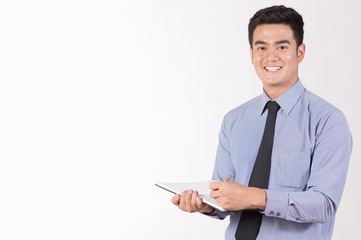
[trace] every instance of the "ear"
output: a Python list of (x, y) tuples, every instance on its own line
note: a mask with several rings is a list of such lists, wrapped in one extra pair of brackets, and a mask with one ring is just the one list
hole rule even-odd
[(252, 65), (254, 65), (254, 59), (253, 50), (251, 46), (250, 49), (250, 53)]
[(303, 43), (298, 47), (297, 54), (298, 63), (301, 63), (305, 55), (305, 52), (306, 48), (304, 43)]

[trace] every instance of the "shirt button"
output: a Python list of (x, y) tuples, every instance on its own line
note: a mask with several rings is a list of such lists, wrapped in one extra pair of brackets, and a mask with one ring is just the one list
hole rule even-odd
[(270, 211), (269, 214), (272, 215), (274, 214), (274, 211)]
[(279, 217), (280, 215), (281, 217), (281, 212), (280, 214), (279, 212), (275, 215)]

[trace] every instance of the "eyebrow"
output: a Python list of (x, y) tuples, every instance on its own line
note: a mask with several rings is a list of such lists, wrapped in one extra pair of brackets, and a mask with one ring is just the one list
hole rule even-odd
[[(289, 44), (290, 46), (290, 41), (288, 40), (281, 40), (279, 41), (274, 42), (277, 44)], [(266, 42), (259, 40), (255, 42), (254, 45), (268, 44)]]
[(281, 41), (277, 41), (276, 44), (289, 44), (290, 46), (290, 41), (288, 40), (279, 40)]
[(255, 42), (254, 45), (266, 44), (266, 42), (258, 40), (258, 41)]

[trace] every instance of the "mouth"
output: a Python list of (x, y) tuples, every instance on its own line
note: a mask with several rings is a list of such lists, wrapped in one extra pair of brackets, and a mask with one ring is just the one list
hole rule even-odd
[(265, 69), (265, 70), (269, 72), (276, 72), (282, 69), (282, 66), (267, 66), (263, 68)]

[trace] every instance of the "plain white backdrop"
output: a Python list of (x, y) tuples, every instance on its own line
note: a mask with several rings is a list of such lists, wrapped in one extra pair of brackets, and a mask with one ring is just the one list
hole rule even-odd
[(346, 115), (353, 135), (354, 145), (345, 191), (337, 214), (333, 240), (354, 239), (358, 231), (361, 199), (360, 189), (361, 99), (361, 57), (360, 3), (351, 0), (337, 1), (242, 1), (176, 0), (83, 1), (79, 0), (39, 1), (0, 1), (0, 239), (203, 239), (222, 239), (228, 220), (220, 221), (197, 214), (183, 213), (170, 203), (171, 194), (156, 188), (153, 184), (158, 181), (192, 181), (209, 179), (212, 173), (221, 121), (226, 112), (261, 93), (262, 86), (251, 65), (247, 32), (248, 19), (259, 9), (276, 4), (284, 4), (293, 7), (303, 15), (305, 27), (306, 56), (300, 68), (300, 77), (305, 87), (340, 108)]

